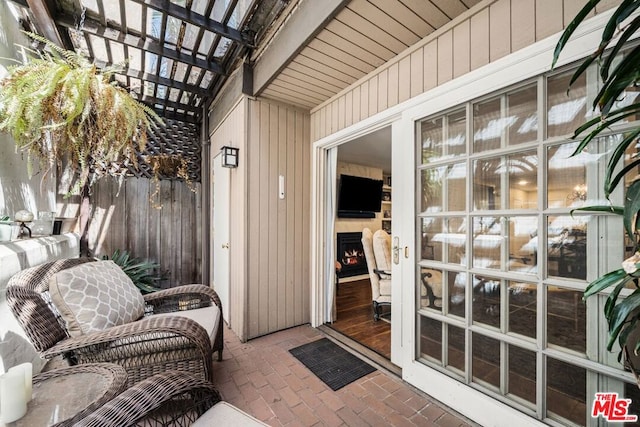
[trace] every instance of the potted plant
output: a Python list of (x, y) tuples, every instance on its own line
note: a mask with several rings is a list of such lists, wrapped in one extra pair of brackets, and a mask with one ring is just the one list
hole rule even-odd
[(105, 260), (111, 259), (116, 264), (121, 267), (123, 271), (127, 274), (137, 288), (144, 294), (162, 290), (156, 285), (161, 279), (153, 273), (160, 265), (150, 261), (144, 261), (138, 258), (132, 257), (128, 251), (116, 249), (110, 257), (106, 255), (101, 258)]
[(138, 163), (137, 152), (143, 152), (147, 141), (147, 129), (162, 123), (154, 111), (136, 100), (112, 79), (115, 68), (99, 69), (81, 54), (61, 48), (48, 40), (37, 35), (28, 33), (35, 40), (44, 44), (45, 48), (37, 54), (32, 53), (24, 63), (10, 67), (8, 75), (0, 82), (0, 130), (11, 134), (18, 148), (27, 152), (30, 159), (38, 160), (46, 175), (52, 168), (67, 164), (78, 178), (73, 190), (89, 186), (102, 176), (122, 176), (127, 173), (129, 166), (136, 167)]
[[(632, 243), (635, 255), (622, 262), (622, 268), (607, 273), (589, 284), (584, 293), (584, 299), (611, 288), (604, 310), (609, 329), (607, 349), (611, 351), (617, 340), (621, 348), (619, 359), (624, 356), (628, 366), (635, 372), (630, 359), (629, 348), (637, 355), (640, 348), (640, 340), (635, 332), (640, 318), (640, 254), (639, 250), (640, 202), (640, 179), (636, 177), (636, 170), (640, 163), (640, 156), (632, 157), (630, 162), (622, 168), (618, 166), (628, 148), (637, 142), (640, 135), (640, 126), (636, 126), (624, 135), (613, 150), (611, 158), (607, 166), (603, 185), (607, 199), (625, 178), (632, 182), (626, 189), (623, 206), (606, 205), (585, 207), (579, 210), (585, 211), (614, 213), (622, 216), (625, 232)], [(620, 107), (615, 103), (623, 97), (626, 89), (639, 83), (640, 73), (640, 47), (636, 46), (621, 58), (618, 54), (640, 28), (640, 16), (630, 17), (640, 6), (640, 2), (624, 0), (614, 11), (603, 30), (601, 41), (593, 53), (583, 61), (572, 77), (570, 85), (594, 63), (601, 80), (601, 87), (593, 102), (593, 109), (599, 111), (598, 115), (578, 128), (572, 137), (582, 139), (574, 153), (579, 154), (600, 134), (622, 120), (636, 120), (640, 112), (640, 103), (636, 102)], [(574, 31), (594, 9), (601, 0), (590, 0), (579, 12), (574, 19), (566, 28), (556, 46), (552, 63), (553, 67)], [(619, 298), (624, 288), (632, 288), (631, 293), (624, 298)]]

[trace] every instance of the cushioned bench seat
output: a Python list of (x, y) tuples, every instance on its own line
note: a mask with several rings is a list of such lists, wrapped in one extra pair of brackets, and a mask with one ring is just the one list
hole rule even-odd
[(234, 406), (226, 402), (219, 402), (212, 407), (200, 417), (195, 422), (192, 426), (197, 427), (224, 426), (244, 427), (245, 426), (268, 426), (264, 423)]

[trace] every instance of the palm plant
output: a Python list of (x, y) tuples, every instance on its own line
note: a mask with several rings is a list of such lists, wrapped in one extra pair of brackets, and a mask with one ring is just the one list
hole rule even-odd
[(152, 109), (138, 102), (124, 89), (111, 80), (116, 68), (99, 69), (79, 53), (63, 49), (43, 37), (28, 33), (35, 40), (44, 44), (46, 49), (36, 55), (32, 55), (25, 63), (9, 67), (9, 74), (0, 83), (0, 130), (11, 134), (19, 149), (26, 150), (31, 158), (38, 160), (46, 175), (54, 166), (60, 167), (64, 160), (77, 175), (76, 189), (92, 183), (102, 176), (122, 176), (128, 171), (127, 166), (137, 167), (137, 153), (144, 150), (147, 140), (147, 129), (162, 122)]
[[(133, 258), (128, 251), (116, 249), (111, 256), (111, 260), (120, 267), (140, 290), (143, 294), (157, 291), (161, 289), (155, 285), (160, 281), (160, 278), (153, 273), (160, 266), (156, 262), (144, 261), (138, 258)], [(102, 259), (109, 259), (105, 254)]]
[[(615, 104), (625, 96), (625, 91), (631, 86), (637, 86), (640, 78), (640, 44), (631, 49), (618, 61), (621, 51), (640, 29), (640, 15), (632, 16), (640, 6), (640, 1), (623, 0), (608, 21), (602, 33), (601, 41), (593, 53), (583, 61), (572, 77), (570, 85), (574, 83), (592, 64), (596, 65), (602, 85), (593, 102), (593, 109), (600, 113), (577, 129), (572, 137), (582, 139), (573, 155), (579, 154), (599, 135), (623, 120), (635, 120), (640, 113), (640, 103), (634, 102), (620, 108)], [(628, 360), (627, 340), (640, 319), (640, 255), (639, 249), (640, 203), (640, 179), (633, 178), (626, 191), (623, 206), (605, 205), (585, 207), (580, 209), (584, 211), (613, 213), (622, 216), (625, 231), (633, 245), (635, 255), (622, 263), (623, 267), (602, 276), (589, 284), (584, 293), (585, 299), (606, 289), (613, 288), (608, 297), (604, 309), (609, 329), (607, 349), (611, 350), (617, 340), (621, 349), (619, 360), (623, 353)], [(617, 144), (607, 165), (603, 185), (607, 199), (625, 178), (635, 177), (635, 169), (640, 163), (638, 153), (631, 157), (631, 161), (621, 169), (617, 166), (630, 146), (637, 144), (640, 126), (635, 126)], [(555, 48), (552, 67), (556, 64), (560, 54), (576, 29), (601, 1), (590, 0), (579, 12), (563, 33)], [(619, 298), (624, 288), (633, 288), (632, 292), (625, 298)], [(640, 340), (629, 344), (636, 354), (640, 348)]]

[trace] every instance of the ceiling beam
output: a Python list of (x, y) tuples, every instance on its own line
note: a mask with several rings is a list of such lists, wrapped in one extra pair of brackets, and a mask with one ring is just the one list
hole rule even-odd
[[(206, 89), (201, 87), (185, 83), (181, 81), (171, 79), (159, 76), (159, 75), (128, 68), (125, 68), (115, 72), (117, 74), (144, 81), (148, 81), (156, 84), (178, 89), (187, 92), (205, 97), (209, 96), (210, 92)], [(96, 60), (95, 63), (98, 68), (105, 68), (114, 65), (105, 62)]]
[(137, 100), (146, 104), (157, 110), (159, 108), (155, 105), (161, 105), (164, 107), (168, 107), (172, 108), (176, 110), (182, 110), (192, 112), (196, 114), (196, 115), (202, 111), (202, 108), (188, 105), (177, 102), (170, 101), (167, 99), (156, 98), (148, 95), (141, 95), (136, 93), (132, 93), (132, 96), (137, 99)]
[[(117, 42), (127, 46), (133, 47), (187, 64), (199, 67), (205, 70), (209, 70), (217, 74), (226, 74), (225, 70), (216, 61), (208, 61), (165, 47), (164, 44), (129, 34), (124, 33), (116, 29), (109, 28), (94, 20), (89, 19), (85, 19), (84, 24), (81, 31), (109, 40)], [(76, 29), (73, 17), (66, 15), (56, 17), (56, 22), (64, 27)]]
[(174, 112), (172, 111), (168, 111), (154, 108), (154, 111), (160, 116), (165, 119), (169, 119), (195, 124), (200, 124), (201, 122), (200, 117), (193, 116)]
[(69, 37), (67, 33), (63, 31), (60, 31), (54, 19), (55, 6), (51, 0), (46, 1), (40, 0), (25, 0), (34, 18), (35, 24), (41, 34), (46, 38), (57, 45), (65, 49), (71, 49), (72, 45)]
[(253, 76), (254, 95), (259, 95), (293, 59), (326, 25), (332, 19), (348, 4), (350, 0), (323, 0), (321, 1), (302, 1), (267, 49), (263, 53), (254, 65)]
[(26, 0), (9, 0), (16, 4), (24, 8), (29, 8), (29, 6)]
[(243, 45), (251, 45), (253, 42), (248, 34), (243, 33), (222, 23), (199, 14), (176, 4), (168, 0), (132, 0), (138, 3), (154, 8), (175, 18), (220, 35)]

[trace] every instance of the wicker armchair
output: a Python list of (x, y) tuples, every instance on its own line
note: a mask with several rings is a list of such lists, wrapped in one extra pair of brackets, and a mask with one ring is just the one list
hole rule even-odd
[[(215, 291), (205, 285), (185, 285), (145, 295), (145, 314), (142, 319), (103, 330), (73, 337), (68, 334), (65, 323), (52, 302), (49, 293), (49, 281), (57, 272), (95, 260), (90, 258), (79, 258), (54, 261), (23, 270), (10, 279), (6, 294), (8, 305), (37, 351), (47, 360), (62, 354), (70, 364), (105, 362), (117, 363), (127, 370), (129, 386), (144, 379), (169, 370), (189, 371), (206, 380), (212, 381), (212, 355), (216, 350), (220, 361), (222, 356), (223, 342), (223, 328), (221, 303)], [(188, 310), (209, 306), (214, 304), (218, 307), (219, 315), (216, 328), (211, 338), (202, 326), (188, 316)], [(167, 314), (175, 311), (175, 315)]]
[(151, 377), (136, 384), (85, 418), (75, 423), (75, 427), (121, 427), (138, 425), (151, 426), (186, 426), (190, 425), (210, 408), (221, 400), (220, 394), (211, 383), (186, 372), (169, 371)]

